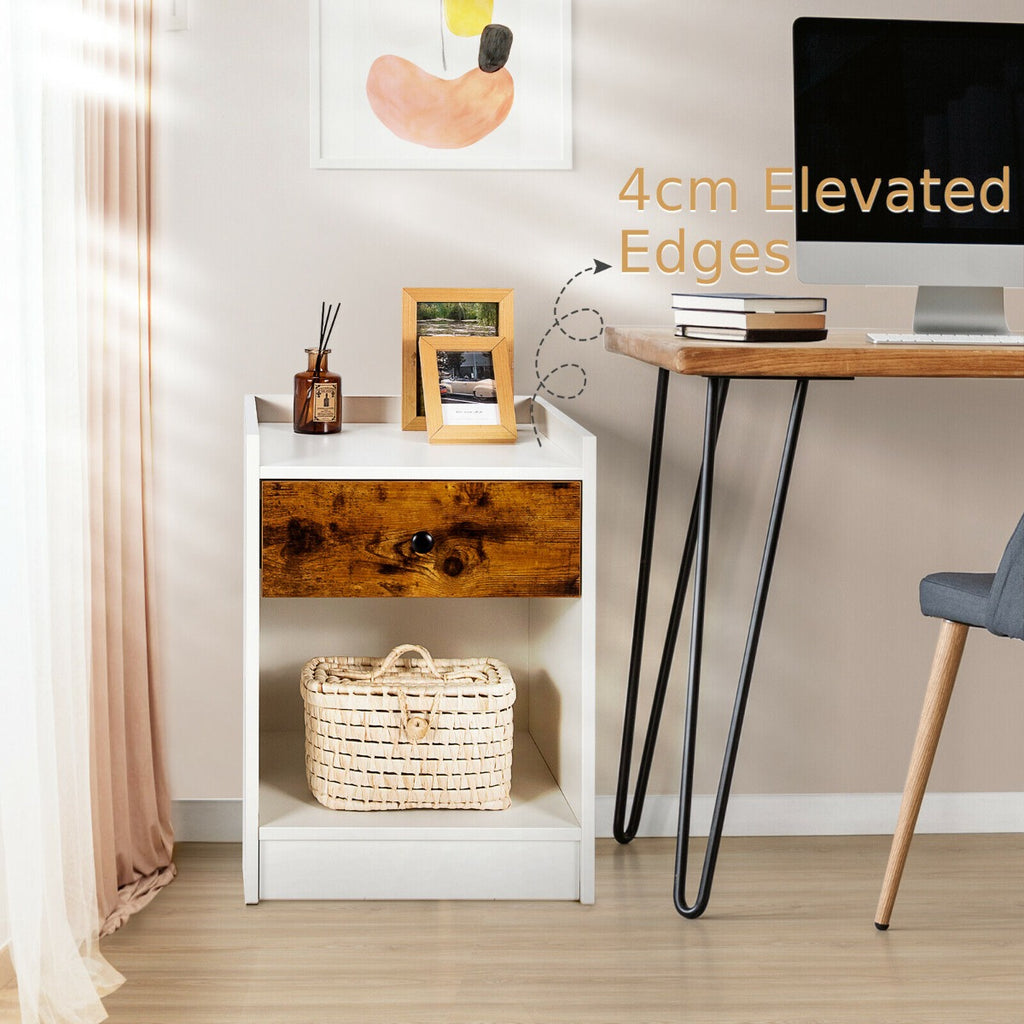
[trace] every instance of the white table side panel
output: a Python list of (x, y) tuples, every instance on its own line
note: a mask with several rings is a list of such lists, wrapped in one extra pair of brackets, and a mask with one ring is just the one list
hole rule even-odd
[(596, 605), (597, 583), (597, 477), (596, 438), (588, 434), (581, 442), (584, 469), (581, 550), (581, 589), (580, 602), (581, 632), (580, 656), (581, 678), (580, 689), (581, 779), (581, 805), (575, 809), (582, 828), (581, 851), (580, 901), (591, 905), (596, 899), (595, 865), (596, 813), (595, 808), (596, 766)]
[(242, 662), (243, 738), (243, 888), (245, 903), (256, 903), (259, 898), (258, 828), (259, 822), (259, 726), (260, 602), (260, 572), (259, 434), (255, 402), (251, 396), (246, 401), (245, 411), (243, 541), (243, 643)]

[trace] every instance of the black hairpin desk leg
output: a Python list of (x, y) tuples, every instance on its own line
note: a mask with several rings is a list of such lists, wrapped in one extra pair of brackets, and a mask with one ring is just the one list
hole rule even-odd
[(696, 900), (692, 905), (686, 903), (685, 891), (690, 830), (697, 715), (700, 681), (715, 445), (718, 431), (714, 394), (723, 387), (723, 381), (711, 378), (708, 385), (708, 404), (705, 420), (704, 459), (700, 486), (694, 598), (690, 652), (675, 872), (674, 899), (676, 910), (685, 917), (697, 918), (705, 911), (709, 900), (747, 701), (798, 438), (807, 389), (807, 379), (796, 381), (790, 416), (758, 579), (732, 716)]
[(807, 379), (797, 380), (740, 674), (697, 898), (693, 905), (686, 904), (685, 885), (691, 822), (692, 788), (701, 669), (707, 569), (715, 454), (730, 378), (708, 378), (703, 458), (683, 551), (628, 824), (625, 820), (644, 638), (660, 474), (669, 371), (659, 369), (632, 643), (613, 827), (615, 838), (621, 843), (629, 843), (638, 831), (692, 563), (696, 554), (695, 587), (692, 620), (674, 893), (674, 903), (681, 916), (698, 918), (708, 906), (745, 710), (806, 396)]
[[(626, 814), (645, 632), (652, 552), (655, 529), (669, 372), (660, 368), (657, 386), (635, 611), (613, 824), (613, 835), (619, 843), (626, 844), (636, 837), (642, 812), (687, 589), (696, 542), (700, 479), (695, 492), (659, 669), (641, 755), (628, 824)], [(715, 411), (716, 433), (723, 414), (729, 379), (722, 379), (723, 387)]]

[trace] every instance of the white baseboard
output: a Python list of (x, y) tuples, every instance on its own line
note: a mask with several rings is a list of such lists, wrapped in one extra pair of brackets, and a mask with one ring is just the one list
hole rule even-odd
[(242, 842), (242, 799), (180, 800), (171, 801), (172, 823), (176, 842)]
[(10, 941), (6, 941), (0, 947), (0, 990), (15, 981), (15, 974), (11, 952), (11, 946)]
[[(822, 794), (734, 795), (729, 802), (725, 831), (726, 835), (767, 836), (856, 835), (890, 834), (894, 828), (900, 800), (900, 793), (856, 794)], [(927, 793), (917, 825), (917, 833), (1024, 833), (1024, 792), (990, 792), (986, 793)], [(240, 842), (242, 833), (242, 801), (238, 799), (182, 800), (172, 802), (172, 818), (177, 842)], [(675, 836), (677, 830), (678, 796), (658, 794), (648, 796), (638, 836)], [(714, 799), (708, 795), (695, 795), (692, 809), (693, 835), (707, 835)], [(600, 837), (612, 836), (614, 797), (608, 794), (596, 797), (596, 834)]]
[[(724, 834), (740, 836), (890, 835), (895, 825), (901, 797), (898, 793), (874, 794), (826, 794), (732, 795), (727, 810)], [(915, 828), (918, 833), (1024, 833), (1024, 792), (990, 792), (986, 793), (927, 793)], [(675, 836), (677, 832), (678, 795), (648, 795), (641, 820), (638, 836)], [(694, 795), (691, 815), (693, 836), (707, 836), (714, 802), (711, 795)], [(614, 796), (598, 796), (596, 802), (597, 836), (612, 836)]]

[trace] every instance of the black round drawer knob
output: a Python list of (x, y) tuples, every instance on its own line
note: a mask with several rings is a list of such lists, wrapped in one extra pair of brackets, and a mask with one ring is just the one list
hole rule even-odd
[(411, 537), (411, 544), (413, 551), (419, 554), (424, 554), (428, 553), (433, 549), (435, 541), (432, 535), (427, 531), (418, 531)]

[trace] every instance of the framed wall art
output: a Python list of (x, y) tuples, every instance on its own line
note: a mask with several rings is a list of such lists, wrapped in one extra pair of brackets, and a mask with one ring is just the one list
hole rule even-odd
[(428, 437), (434, 443), (507, 443), (516, 441), (516, 429), (510, 351), (508, 341), (500, 337), (471, 337), (437, 336), (420, 338), (419, 343)]
[(311, 166), (319, 168), (414, 168), (571, 169), (571, 0), (334, 0), (310, 0), (310, 126)]
[(402, 333), (402, 427), (407, 430), (425, 430), (427, 426), (418, 342), (421, 338), (450, 337), (484, 337), (505, 339), (508, 349), (511, 374), (514, 360), (513, 290), (508, 289), (403, 288)]

